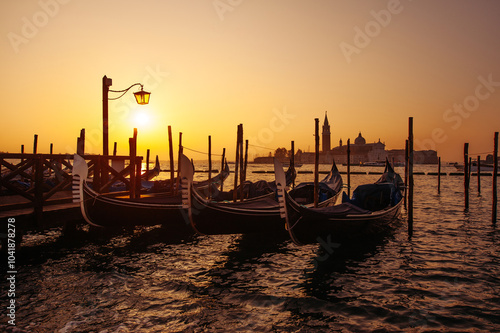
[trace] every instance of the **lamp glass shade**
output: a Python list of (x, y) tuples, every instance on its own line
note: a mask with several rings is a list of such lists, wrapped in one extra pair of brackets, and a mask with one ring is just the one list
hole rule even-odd
[(150, 92), (143, 91), (141, 88), (141, 91), (135, 92), (134, 95), (138, 104), (141, 105), (149, 104)]

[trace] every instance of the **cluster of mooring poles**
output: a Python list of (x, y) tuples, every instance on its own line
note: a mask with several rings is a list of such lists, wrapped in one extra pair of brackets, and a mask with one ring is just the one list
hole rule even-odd
[[(133, 138), (129, 138), (129, 156), (117, 156), (117, 142), (114, 143), (113, 155), (85, 155), (85, 129), (82, 129), (80, 135), (77, 139), (77, 154), (91, 160), (90, 164), (93, 166), (94, 184), (99, 192), (106, 191), (112, 183), (118, 179), (125, 180), (126, 174), (130, 177), (127, 181), (131, 198), (140, 198), (140, 193), (142, 157), (137, 156), (137, 129), (134, 128)], [(409, 117), (408, 128), (408, 138), (405, 145), (405, 186), (404, 205), (407, 212), (408, 235), (411, 239), (413, 233), (413, 218), (414, 174), (413, 170), (414, 158), (413, 117)], [(238, 201), (238, 181), (240, 185), (239, 194), (240, 201), (244, 198), (243, 187), (246, 177), (248, 158), (248, 140), (245, 140), (245, 150), (243, 146), (243, 124), (239, 124), (237, 129), (236, 152), (233, 201)], [(170, 190), (172, 194), (177, 193), (180, 185), (181, 156), (183, 153), (182, 132), (179, 133), (178, 164), (177, 168), (178, 176), (175, 175), (172, 128), (168, 126), (170, 174)], [(34, 134), (33, 154), (25, 154), (23, 145), (21, 145), (21, 153), (14, 156), (10, 154), (2, 154), (2, 162), (14, 171), (15, 166), (3, 162), (7, 158), (19, 158), (21, 162), (12, 177), (18, 174), (27, 176), (26, 172), (25, 159), (38, 156), (38, 135)], [(498, 158), (498, 132), (495, 132), (494, 138), (492, 196), (492, 221), (495, 225), (497, 218), (497, 180)], [(464, 212), (469, 211), (469, 195), (472, 161), (469, 155), (469, 143), (465, 143), (463, 151), (464, 169)], [(31, 200), (35, 208), (35, 215), (41, 215), (42, 207), (48, 196), (41, 197), (42, 190), (40, 186), (36, 186), (37, 182), (41, 184), (43, 180), (42, 172), (38, 172), (33, 178), (35, 185), (34, 197), (23, 193), (17, 193)], [(319, 119), (315, 118), (315, 127), (314, 206), (318, 206), (319, 162)], [(211, 188), (212, 158), (211, 136), (208, 136), (208, 172), (209, 192)], [(123, 164), (126, 159), (130, 161), (129, 167), (124, 170), (116, 172), (109, 164), (110, 160), (116, 160)], [(347, 195), (350, 196), (350, 152), (350, 139), (347, 139)], [(477, 188), (480, 196), (481, 190), (481, 181), (480, 156), (477, 156)], [(438, 157), (437, 186), (437, 191), (440, 195), (441, 181), (441, 157)], [(50, 147), (50, 155), (45, 159), (70, 159), (69, 155), (52, 155), (53, 146), (51, 142)], [(295, 150), (294, 141), (291, 140), (290, 163), (293, 168)], [(146, 159), (146, 172), (149, 171), (150, 150), (148, 148)], [(43, 170), (43, 165), (34, 165), (35, 162), (28, 162), (37, 170)], [(225, 149), (224, 147), (220, 168), (224, 168), (225, 158)], [(41, 160), (37, 164), (50, 164)], [(49, 173), (60, 171), (48, 169)], [(113, 177), (109, 178), (111, 172)]]
[[(496, 225), (497, 215), (497, 190), (498, 156), (498, 132), (495, 132), (493, 146), (494, 146), (493, 155), (492, 190), (492, 223)], [(467, 212), (469, 211), (469, 194), (471, 174), (472, 159), (469, 156), (469, 143), (464, 143), (464, 150), (463, 154), (464, 162), (464, 211)], [(481, 183), (480, 179), (481, 173), (481, 161), (480, 156), (477, 156), (477, 182), (478, 196), (481, 192)]]
[[(413, 117), (409, 117), (408, 139), (406, 140), (405, 157), (405, 182), (406, 186), (404, 199), (404, 203), (407, 211), (408, 227), (408, 236), (412, 238), (413, 232), (413, 198), (414, 194), (413, 187), (414, 187), (413, 172), (414, 157), (413, 150)], [(319, 150), (319, 119), (315, 117), (315, 155), (314, 178), (314, 191), (315, 195), (314, 200), (315, 206), (317, 206), (318, 200), (318, 182)], [(350, 138), (347, 141), (347, 195), (350, 196)]]

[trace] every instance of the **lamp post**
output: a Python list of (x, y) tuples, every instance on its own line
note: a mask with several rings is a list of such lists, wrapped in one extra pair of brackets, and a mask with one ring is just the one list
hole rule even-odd
[[(143, 90), (143, 85), (140, 83), (136, 83), (132, 85), (126, 89), (117, 91), (108, 89), (112, 84), (112, 79), (105, 75), (102, 80), (103, 102), (103, 155), (105, 156), (109, 155), (109, 151), (108, 112), (108, 100), (114, 100), (119, 99), (133, 87), (137, 85), (141, 85), (141, 90), (134, 93), (136, 101), (139, 105), (144, 105), (149, 103), (150, 93)], [(109, 92), (118, 93), (122, 93), (121, 95), (115, 98), (108, 98)]]

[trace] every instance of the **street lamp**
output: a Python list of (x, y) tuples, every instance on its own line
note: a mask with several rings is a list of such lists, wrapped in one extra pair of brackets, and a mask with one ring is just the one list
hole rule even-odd
[[(108, 100), (114, 100), (119, 99), (133, 87), (139, 85), (141, 86), (141, 90), (134, 93), (136, 101), (139, 105), (144, 105), (149, 103), (150, 93), (143, 90), (143, 85), (140, 83), (136, 83), (132, 85), (126, 89), (117, 91), (108, 89), (112, 84), (112, 79), (104, 76), (102, 81), (103, 97), (103, 155), (109, 155), (108, 122)], [(120, 96), (113, 98), (108, 97), (109, 92), (118, 93), (122, 93)]]

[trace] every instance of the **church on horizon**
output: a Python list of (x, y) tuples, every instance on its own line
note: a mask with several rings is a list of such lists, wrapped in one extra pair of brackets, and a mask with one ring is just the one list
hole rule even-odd
[[(405, 159), (405, 149), (400, 149), (386, 150), (385, 145), (379, 138), (378, 142), (370, 143), (366, 143), (366, 139), (362, 135), (360, 131), (358, 135), (355, 139), (354, 143), (350, 143), (350, 164), (359, 164), (377, 162), (384, 162), (386, 158), (397, 163), (404, 163)], [(327, 115), (326, 111), (322, 128), (321, 139), (320, 159), (319, 162), (329, 164), (334, 158), (336, 163), (343, 164), (347, 164), (347, 143), (344, 145), (342, 139), (339, 140), (339, 145), (335, 147), (331, 148), (331, 130)], [(417, 164), (438, 164), (437, 152), (432, 150), (427, 151), (414, 151), (414, 158)], [(302, 152), (300, 156), (296, 156), (297, 162), (308, 164), (314, 162), (314, 152)]]

